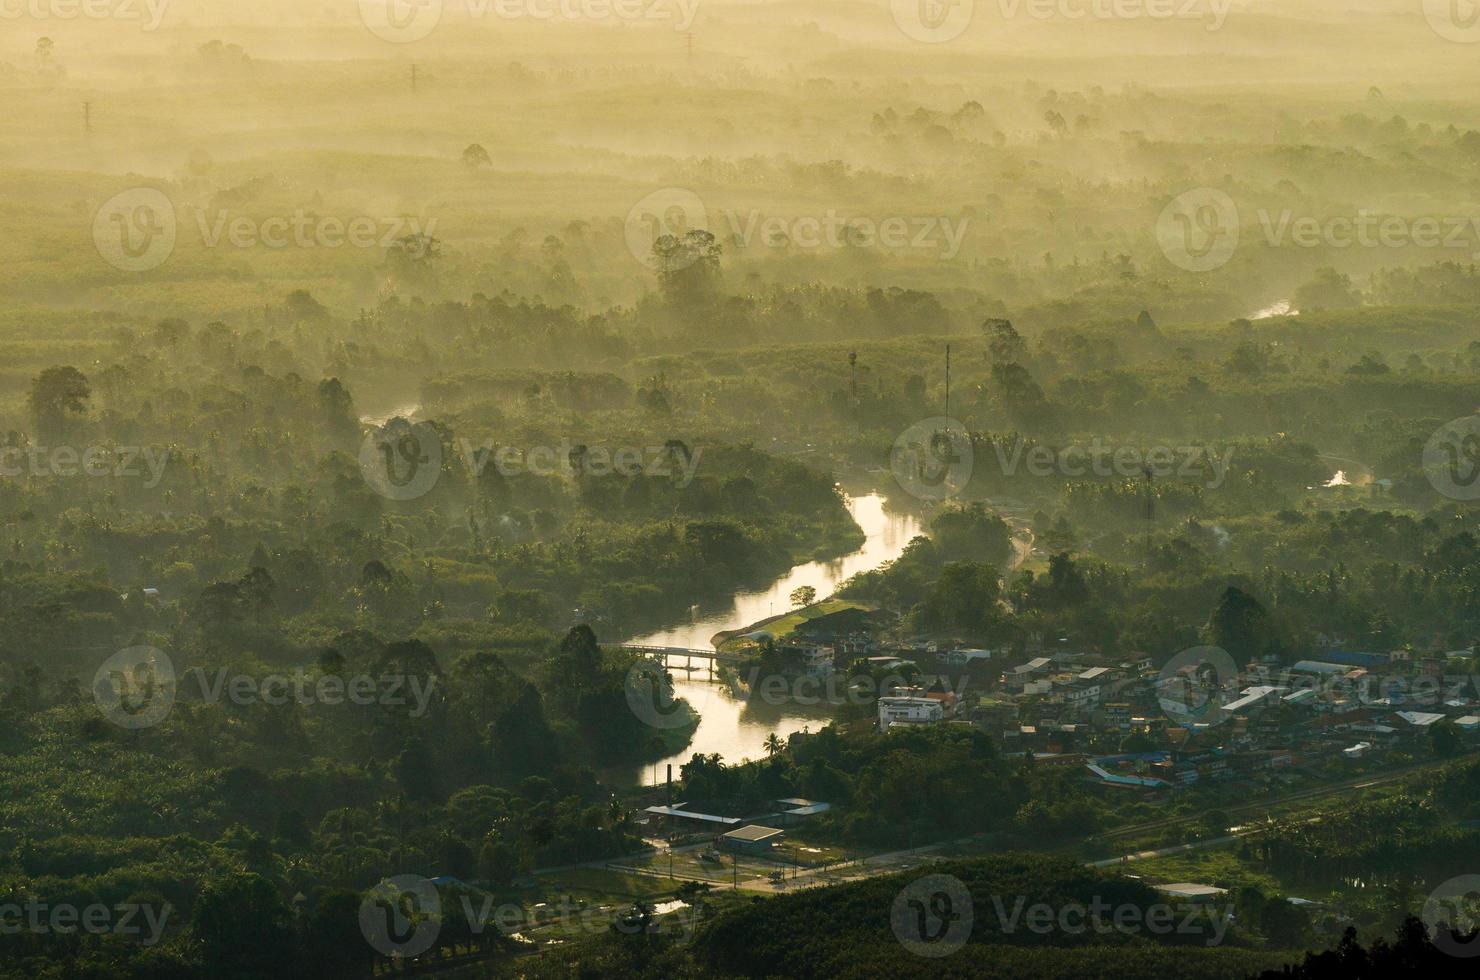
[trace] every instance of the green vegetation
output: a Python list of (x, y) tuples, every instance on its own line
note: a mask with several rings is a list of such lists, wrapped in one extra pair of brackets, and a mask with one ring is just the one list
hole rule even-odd
[[(1110, 908), (1145, 910), (1161, 901), (1152, 888), (1116, 875), (1091, 871), (1058, 859), (1013, 854), (974, 862), (946, 862), (930, 867), (930, 874), (954, 876), (970, 896), (972, 913), (969, 939), (947, 959), (934, 961), (908, 951), (891, 927), (890, 911), (895, 898), (914, 876), (890, 875), (855, 884), (801, 892), (726, 910), (700, 923), (689, 945), (664, 936), (603, 938), (542, 959), (530, 976), (562, 976), (577, 963), (610, 975), (653, 977), (668, 975), (843, 977), (941, 975), (1003, 977), (1165, 976), (1244, 977), (1278, 965), (1283, 957), (1253, 948), (1236, 931), (1225, 933), (1213, 949), (1211, 927), (1203, 914), (1197, 926), (1159, 936), (1139, 931), (1066, 934), (1054, 928), (1032, 929), (1013, 910), (1042, 904), (1054, 909), (1100, 901)], [(799, 945), (812, 951), (812, 956), (796, 956)]]
[[(1435, 949), (1410, 919), (1441, 880), (1480, 869), (1480, 766), (1463, 712), (1480, 711), (1472, 683), (1420, 737), (1394, 732), (1365, 757), (1292, 709), (1209, 729), (1145, 719), (1089, 723), (1061, 685), (1011, 689), (1009, 672), (1047, 654), (1079, 651), (1119, 673), (1105, 700), (1204, 643), (1274, 671), (1334, 649), (1393, 654), (1417, 676), (1475, 671), (1480, 630), (1480, 298), (1478, 70), (1458, 5), (1305, 2), (1114, 19), (979, 4), (959, 39), (919, 20), (968, 12), (962, 4), (657, 3), (629, 17), (456, 3), (90, 3), (75, 17), (57, 0), (0, 10), (0, 594), (0, 978), (372, 977), (436, 971), (466, 977), (1249, 977), (1285, 966), (1302, 978), (1430, 969)], [(755, 676), (838, 683), (793, 729), (794, 692), (737, 720), (738, 759), (653, 652), (804, 563), (867, 554), (890, 560), (781, 594), (758, 644), (727, 620), (711, 719)], [(1151, 879), (1212, 880), (1238, 913), (1228, 936), (1044, 935), (999, 929), (993, 900), (1156, 902)], [(797, 797), (832, 804), (790, 832), (793, 860), (718, 858), (704, 829), (676, 848), (650, 806), (680, 802), (753, 818)], [(923, 852), (974, 896), (978, 928), (951, 957), (915, 956), (889, 919)], [(1088, 781), (1080, 756), (1251, 747), (1283, 758), (1150, 793)], [(939, 696), (936, 715), (880, 732), (879, 695), (916, 684)], [(866, 492), (926, 530), (912, 540), (866, 535), (849, 513)], [(375, 918), (437, 933), (422, 954), (371, 938)], [(1078, 861), (1234, 839), (1101, 872)], [(108, 921), (78, 931), (29, 910), (96, 910)], [(673, 788), (633, 785), (665, 759), (676, 764)], [(486, 929), (485, 903), (509, 907), (509, 929)]]

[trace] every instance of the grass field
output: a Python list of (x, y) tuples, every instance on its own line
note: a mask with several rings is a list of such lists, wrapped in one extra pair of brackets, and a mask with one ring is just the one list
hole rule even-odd
[(730, 653), (739, 653), (752, 644), (742, 638), (745, 634), (759, 630), (764, 630), (779, 638), (794, 631), (810, 620), (848, 609), (870, 610), (875, 607), (870, 604), (853, 600), (830, 598), (775, 617), (760, 621), (730, 635), (717, 646), (720, 651)]

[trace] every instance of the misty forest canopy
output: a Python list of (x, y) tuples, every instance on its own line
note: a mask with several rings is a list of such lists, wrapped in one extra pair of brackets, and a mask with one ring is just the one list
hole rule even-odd
[[(1324, 977), (1463, 969), (1428, 899), (1480, 865), (1476, 640), (1480, 637), (1480, 222), (1480, 104), (1470, 27), (1431, 4), (1184, 5), (1174, 18), (1076, 5), (735, 3), (568, 4), (547, 18), (531, 5), (177, 2), (0, 5), (0, 216), (0, 887), (0, 977), (870, 977)], [(1173, 717), (1154, 687), (1188, 649), (1226, 653), (1225, 701), (1302, 670), (1327, 680), (1315, 698), (1197, 724)], [(1004, 926), (993, 897), (1063, 909), (1107, 897), (1148, 923), (1170, 884), (1211, 885), (1190, 932), (1074, 935)], [(946, 957), (907, 942), (953, 936), (966, 906), (975, 922)], [(1444, 919), (1462, 934), (1476, 909), (1463, 889)], [(783, 822), (781, 844), (718, 837)], [(1390, 695), (1348, 701), (1331, 675)], [(801, 706), (794, 692), (827, 682), (837, 697)], [(913, 890), (933, 874), (954, 882), (945, 899)]]

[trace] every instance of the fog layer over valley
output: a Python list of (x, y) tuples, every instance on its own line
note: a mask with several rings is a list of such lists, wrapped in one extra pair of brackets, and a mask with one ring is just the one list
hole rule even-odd
[(0, 0), (0, 773), (0, 978), (637, 978), (1284, 978), (1461, 974), (1476, 948), (1480, 863), (1480, 15), (1465, 2), (1172, 0)]

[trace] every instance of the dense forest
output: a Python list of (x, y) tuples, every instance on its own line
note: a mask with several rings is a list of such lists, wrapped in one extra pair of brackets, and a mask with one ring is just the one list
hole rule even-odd
[[(1480, 603), (1480, 226), (1474, 220), (1480, 129), (1470, 24), (1430, 3), (1187, 4), (1176, 18), (1093, 5), (825, 4), (810, 0), (536, 4), (121, 2), (6, 6), (0, 42), (0, 260), (0, 978), (456, 977), (1322, 977), (1458, 971), (1480, 891)], [(1205, 649), (1233, 666), (1222, 687), (1237, 717), (1186, 721), (1159, 695)], [(1137, 928), (1071, 931), (1061, 915), (1105, 902)], [(1284, 702), (1301, 670), (1317, 696)]]

